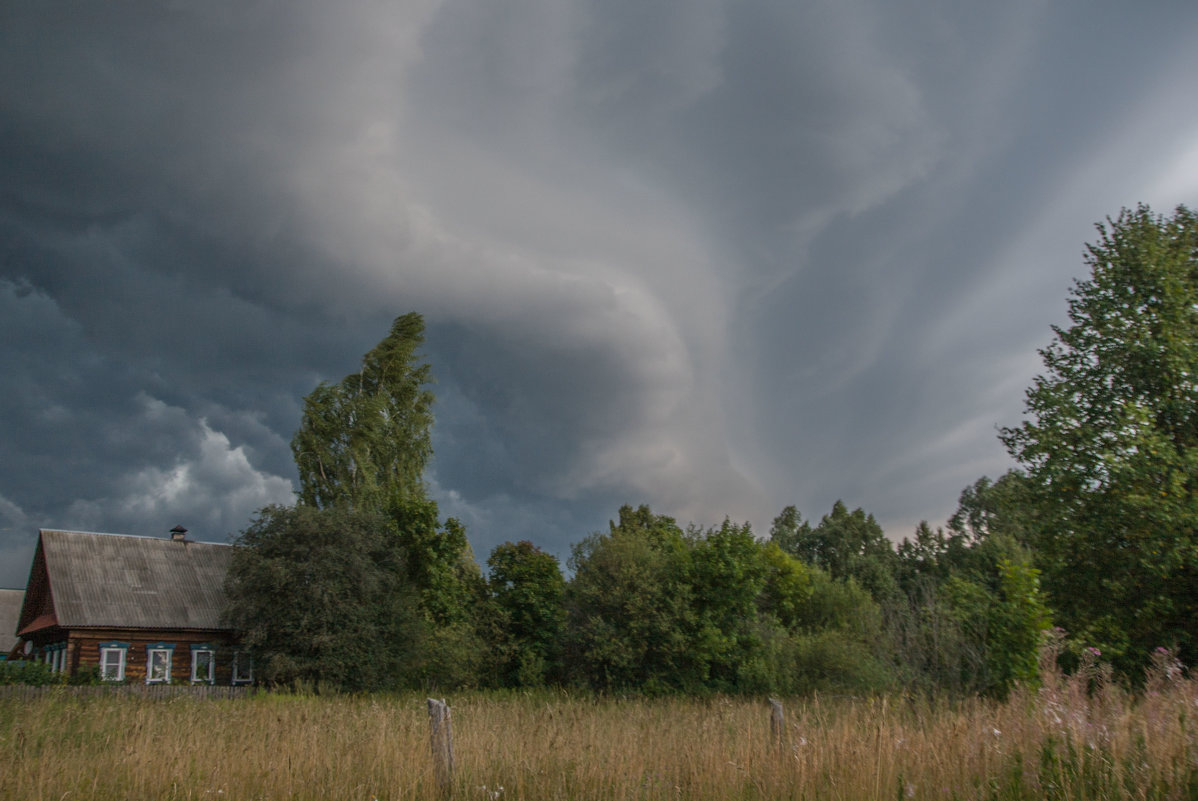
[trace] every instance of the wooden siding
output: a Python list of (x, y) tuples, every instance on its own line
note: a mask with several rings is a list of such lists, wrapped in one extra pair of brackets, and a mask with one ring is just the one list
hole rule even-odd
[(125, 683), (145, 683), (147, 664), (147, 646), (159, 643), (174, 645), (170, 679), (171, 684), (189, 684), (191, 679), (192, 659), (191, 644), (211, 644), (215, 651), (215, 685), (228, 685), (232, 684), (232, 663), (235, 647), (225, 631), (154, 631), (119, 629), (72, 631), (68, 638), (67, 668), (72, 673), (85, 666), (98, 666), (100, 662), (100, 644), (107, 642), (128, 643), (125, 665)]

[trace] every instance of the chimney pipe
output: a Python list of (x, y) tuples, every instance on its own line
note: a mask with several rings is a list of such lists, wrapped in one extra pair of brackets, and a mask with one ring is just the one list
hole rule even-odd
[(179, 525), (177, 525), (170, 530), (172, 541), (179, 542), (184, 542), (188, 530)]

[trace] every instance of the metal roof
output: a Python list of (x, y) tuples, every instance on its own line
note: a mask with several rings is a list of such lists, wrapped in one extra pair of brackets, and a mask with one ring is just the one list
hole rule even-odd
[(0, 589), (0, 656), (9, 652), (17, 642), (16, 631), (24, 597), (24, 591), (17, 589)]
[(225, 600), (223, 585), (233, 551), (231, 545), (42, 529), (40, 539), (58, 625), (65, 628), (88, 627), (185, 629), (218, 629)]

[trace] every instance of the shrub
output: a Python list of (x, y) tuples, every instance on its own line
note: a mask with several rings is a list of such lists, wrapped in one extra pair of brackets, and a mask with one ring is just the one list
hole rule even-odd
[(13, 685), (44, 686), (62, 683), (62, 674), (56, 674), (46, 663), (23, 660), (0, 661), (0, 685)]

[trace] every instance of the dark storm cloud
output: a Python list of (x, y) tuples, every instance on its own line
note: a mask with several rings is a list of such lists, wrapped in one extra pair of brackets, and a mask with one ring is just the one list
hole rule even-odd
[(1096, 219), (1138, 201), (1198, 203), (1198, 112), (1191, 101), (1198, 19), (1187, 3), (1157, 4), (1128, 13), (1116, 4), (1018, 2), (971, 9), (946, 2), (521, 1), (497, 6), (454, 0), (391, 4), (9, 4), (0, 20), (0, 317), (4, 386), (0, 396), (0, 585), (20, 585), (37, 525), (159, 532), (179, 522), (213, 540), (243, 528), (255, 507), (289, 500), (295, 476), (287, 446), (304, 396), (320, 379), (340, 380), (401, 312), (424, 312), (439, 398), (432, 486), (445, 511), (466, 521), (480, 561), (502, 539), (529, 538), (560, 554), (629, 501), (705, 523), (749, 518), (761, 529), (788, 502), (817, 519), (837, 497), (869, 509), (901, 537), (921, 518), (943, 521), (963, 485), (1007, 468), (994, 428), (1018, 420), (1020, 401)]

